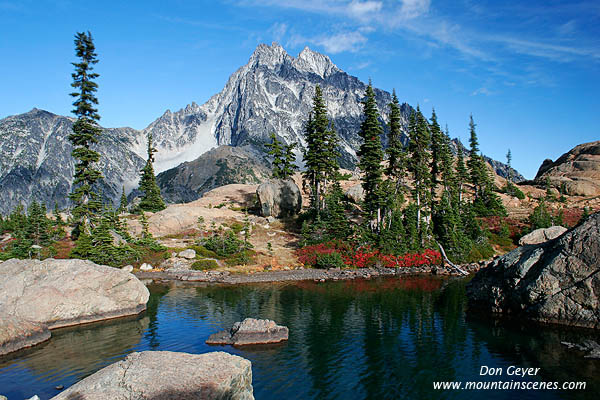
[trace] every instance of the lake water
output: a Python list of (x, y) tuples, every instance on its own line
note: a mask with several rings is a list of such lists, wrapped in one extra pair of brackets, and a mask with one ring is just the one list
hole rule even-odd
[[(489, 319), (467, 318), (464, 281), (422, 277), (403, 277), (399, 279), (388, 279), (317, 283), (310, 282), (230, 286), (150, 286), (151, 296), (147, 311), (138, 318), (123, 319), (54, 331), (52, 339), (44, 344), (0, 359), (0, 393), (12, 400), (20, 400), (37, 394), (44, 400), (58, 393), (56, 385), (67, 387), (105, 366), (121, 359), (132, 351), (161, 350), (203, 353), (220, 349), (244, 357), (252, 361), (254, 395), (258, 399), (469, 399), (478, 396), (488, 399), (597, 399), (600, 392), (600, 361), (584, 359), (582, 354), (569, 352), (560, 341), (579, 342), (588, 338), (599, 339), (597, 333), (580, 330), (561, 329)], [(290, 327), (289, 341), (283, 344), (242, 348), (208, 346), (204, 342), (210, 334), (246, 317), (268, 318)], [(547, 382), (586, 381), (586, 390), (433, 390), (433, 381), (500, 381)], [(540, 369), (537, 375), (523, 378), (505, 375), (510, 366)], [(503, 368), (502, 376), (480, 376), (481, 366)]]

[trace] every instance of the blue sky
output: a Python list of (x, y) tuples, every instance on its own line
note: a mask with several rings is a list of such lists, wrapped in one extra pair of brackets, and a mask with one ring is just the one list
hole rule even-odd
[(428, 115), (434, 106), (442, 124), (448, 124), (451, 136), (467, 139), (469, 113), (476, 119), (482, 152), (501, 161), (510, 147), (515, 168), (531, 179), (544, 158), (556, 158), (577, 144), (600, 139), (600, 1), (587, 1), (361, 0), (255, 0), (86, 2), (63, 0), (0, 0), (0, 118), (29, 111), (33, 106), (68, 116), (71, 108), (70, 86), (74, 57), (73, 36), (76, 31), (91, 30), (100, 60), (97, 65), (101, 122), (106, 127), (129, 126), (142, 129), (168, 109), (176, 110), (195, 100), (199, 105), (223, 88), (230, 74), (245, 63), (258, 43), (277, 41), (294, 57), (305, 45), (329, 55), (341, 69), (365, 81), (371, 78), (374, 86), (390, 91), (395, 88), (401, 101), (420, 107)]

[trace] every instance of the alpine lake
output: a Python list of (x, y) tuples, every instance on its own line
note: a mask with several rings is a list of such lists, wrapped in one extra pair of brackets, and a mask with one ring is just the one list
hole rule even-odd
[[(151, 295), (146, 311), (137, 317), (121, 319), (52, 331), (52, 339), (43, 344), (0, 358), (0, 393), (12, 400), (28, 398), (36, 394), (45, 400), (59, 393), (60, 385), (65, 388), (134, 351), (162, 350), (198, 353), (225, 351), (249, 359), (252, 363), (254, 395), (256, 399), (467, 399), (479, 396), (488, 399), (598, 399), (600, 391), (600, 360), (586, 359), (583, 352), (568, 349), (561, 341), (579, 343), (587, 339), (599, 340), (600, 334), (587, 330), (571, 329), (472, 315), (467, 309), (464, 278), (404, 277), (318, 283), (312, 282), (231, 285), (181, 284), (149, 284)], [(289, 340), (280, 344), (247, 347), (209, 346), (204, 343), (211, 334), (247, 317), (267, 318), (289, 327)], [(586, 382), (585, 390), (482, 390), (433, 389), (434, 382), (445, 381), (468, 382), (499, 382)], [(540, 369), (533, 375), (519, 376), (514, 374), (517, 368)], [(502, 375), (481, 374), (484, 367), (501, 369)]]

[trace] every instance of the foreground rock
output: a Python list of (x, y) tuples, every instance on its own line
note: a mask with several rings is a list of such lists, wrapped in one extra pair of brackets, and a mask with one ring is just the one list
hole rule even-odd
[(149, 296), (148, 290), (134, 275), (119, 269), (101, 265), (85, 260), (22, 260), (12, 259), (2, 264), (0, 271), (0, 309), (10, 316), (17, 316), (24, 319), (45, 324), (51, 329), (112, 318), (138, 314), (145, 309)]
[(46, 325), (29, 321), (13, 316), (0, 314), (0, 356), (24, 348), (33, 346), (49, 339), (51, 335)]
[(79, 399), (77, 400), (138, 399), (167, 400), (216, 399), (249, 400), (253, 399), (251, 362), (246, 359), (223, 352), (214, 352), (201, 355), (163, 351), (146, 351), (129, 354), (127, 358), (102, 369), (72, 386), (51, 400), (56, 400)]
[(537, 245), (520, 247), (493, 262), (486, 268), (478, 272), (468, 286), (467, 291), (471, 308), (491, 312), (523, 317), (544, 322), (600, 329), (600, 213), (596, 213), (582, 224), (554, 240)]
[(523, 246), (524, 245), (539, 244), (547, 241), (552, 240), (560, 236), (568, 230), (561, 226), (554, 226), (547, 228), (543, 228), (537, 229), (519, 239), (519, 245)]
[(288, 339), (289, 329), (284, 326), (277, 325), (274, 321), (265, 319), (261, 320), (250, 318), (246, 318), (244, 321), (235, 323), (229, 331), (222, 331), (214, 334), (209, 337), (206, 342), (207, 344), (222, 345), (226, 344), (235, 345), (243, 345), (260, 344), (277, 343)]
[(259, 185), (256, 192), (261, 206), (261, 215), (265, 217), (271, 216), (279, 218), (282, 217), (292, 216), (300, 212), (302, 204), (302, 198), (300, 190), (294, 181), (290, 180), (276, 180)]

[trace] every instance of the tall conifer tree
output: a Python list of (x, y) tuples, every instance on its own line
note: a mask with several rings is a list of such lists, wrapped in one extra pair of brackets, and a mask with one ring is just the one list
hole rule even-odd
[(327, 182), (335, 179), (338, 173), (337, 154), (336, 150), (337, 142), (337, 136), (327, 117), (327, 110), (323, 99), (321, 87), (318, 84), (315, 89), (315, 94), (313, 98), (313, 108), (305, 128), (305, 137), (307, 146), (304, 155), (304, 161), (306, 168), (304, 174), (304, 178), (308, 183), (311, 193), (311, 206), (318, 216), (322, 208), (323, 195), (326, 190)]
[(401, 137), (402, 133), (401, 128), (401, 115), (399, 102), (394, 89), (392, 97), (392, 101), (389, 105), (390, 111), (390, 116), (388, 140), (388, 146), (386, 150), (388, 158), (388, 165), (385, 173), (395, 182), (395, 195), (398, 191), (403, 183), (403, 179), (406, 168), (406, 155), (404, 147), (401, 141)]
[(359, 160), (359, 167), (363, 172), (362, 185), (365, 192), (364, 208), (365, 216), (369, 221), (375, 221), (372, 231), (379, 231), (383, 215), (382, 208), (384, 204), (385, 198), (382, 188), (383, 166), (382, 168), (383, 155), (383, 151), (380, 137), (383, 132), (379, 119), (379, 114), (375, 98), (375, 94), (370, 82), (365, 92), (365, 99), (362, 101), (364, 109), (363, 113), (364, 117), (359, 134), (363, 141), (358, 152)]
[(97, 143), (101, 130), (97, 122), (100, 118), (95, 107), (98, 103), (95, 93), (98, 86), (94, 81), (99, 75), (93, 72), (93, 66), (98, 62), (91, 33), (78, 32), (74, 37), (76, 56), (81, 60), (76, 63), (72, 63), (75, 67), (75, 71), (72, 76), (74, 82), (70, 85), (76, 89), (71, 95), (76, 98), (73, 112), (77, 118), (73, 126), (73, 133), (68, 136), (74, 148), (72, 154), (77, 161), (74, 174), (73, 189), (69, 196), (74, 205), (72, 212), (74, 224), (73, 233), (76, 237), (80, 234), (89, 234), (101, 208), (101, 202), (98, 195), (93, 190), (93, 185), (103, 177), (96, 165), (100, 158), (100, 154), (92, 149), (93, 144)]
[(153, 167), (154, 158), (154, 154), (157, 150), (153, 146), (152, 136), (149, 132), (147, 137), (148, 143), (147, 149), (148, 157), (147, 161), (142, 171), (139, 187), (140, 191), (144, 192), (144, 195), (141, 200), (139, 205), (142, 210), (147, 211), (156, 212), (167, 208), (161, 196), (160, 188), (157, 185)]
[(428, 229), (427, 219), (430, 215), (430, 208), (428, 211), (431, 184), (430, 161), (430, 154), (428, 150), (430, 149), (431, 139), (428, 123), (418, 107), (411, 123), (412, 128), (409, 149), (410, 154), (409, 171), (412, 173), (414, 182), (413, 197), (416, 203), (416, 224), (420, 242), (422, 246)]

